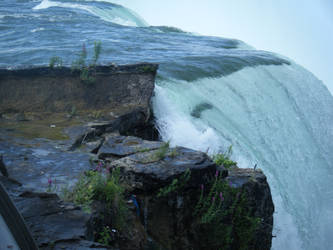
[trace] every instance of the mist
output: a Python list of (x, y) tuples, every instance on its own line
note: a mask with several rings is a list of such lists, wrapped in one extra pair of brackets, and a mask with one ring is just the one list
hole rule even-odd
[(288, 57), (309, 70), (327, 86), (331, 93), (333, 93), (333, 76), (331, 69), (333, 62), (333, 51), (332, 47), (333, 41), (333, 2), (329, 0), (281, 0), (277, 1), (271, 0), (238, 0), (234, 1), (226, 0), (211, 0), (207, 1), (189, 0), (176, 1), (172, 0), (167, 1), (145, 0), (119, 0), (112, 1), (130, 8), (136, 12), (151, 25), (159, 25), (172, 26), (204, 35), (216, 36), (239, 39), (258, 49), (276, 52)]

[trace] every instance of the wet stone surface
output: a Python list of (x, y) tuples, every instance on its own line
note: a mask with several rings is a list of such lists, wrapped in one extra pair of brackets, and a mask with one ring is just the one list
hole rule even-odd
[(157, 190), (159, 187), (164, 186), (169, 183), (174, 179), (185, 173), (189, 168), (192, 176), (191, 181), (194, 185), (198, 185), (200, 183), (199, 179), (203, 179), (207, 176), (215, 173), (216, 168), (216, 164), (204, 153), (186, 148), (180, 147), (172, 148), (165, 148), (163, 151), (163, 146), (158, 149), (152, 150), (147, 152), (143, 152), (131, 155), (112, 162), (111, 164), (113, 167), (120, 168), (123, 176), (130, 184), (132, 188), (140, 190)]
[(92, 155), (88, 153), (84, 153), (79, 151), (71, 152), (67, 150), (70, 144), (69, 142), (63, 141), (53, 141), (45, 139), (35, 139), (31, 140), (8, 136), (3, 131), (0, 134), (0, 154), (3, 154), (3, 159), (8, 171), (10, 177), (17, 180), (28, 188), (38, 191), (45, 191), (48, 187), (48, 182), (51, 178), (53, 186), (52, 191), (59, 192), (62, 186), (69, 186), (73, 185), (73, 182), (82, 172), (91, 168), (89, 161)]
[(1, 176), (0, 181), (5, 187), (18, 210), (24, 219), (32, 235), (40, 249), (107, 249), (99, 244), (87, 240), (87, 233), (89, 226), (90, 215), (82, 211), (81, 208), (72, 204), (63, 202), (55, 193), (33, 192), (9, 179)]
[[(77, 206), (61, 201), (56, 193), (61, 193), (62, 186), (69, 187), (74, 184), (82, 172), (95, 168), (97, 161), (111, 169), (120, 168), (120, 178), (126, 188), (127, 197), (135, 197), (137, 205), (129, 204), (131, 214), (127, 217), (132, 226), (124, 238), (117, 239), (116, 246), (123, 250), (138, 249), (143, 249), (151, 237), (153, 243), (166, 249), (191, 249), (199, 243), (205, 245), (200, 237), (201, 233), (196, 224), (193, 210), (198, 198), (198, 192), (201, 185), (207, 186), (218, 170), (231, 187), (240, 189), (246, 192), (248, 200), (247, 208), (262, 222), (256, 233), (253, 243), (256, 249), (269, 249), (271, 244), (271, 237), (274, 208), (265, 175), (259, 170), (232, 168), (228, 170), (221, 166), (217, 166), (207, 154), (182, 147), (170, 148), (168, 143), (153, 141), (148, 141), (132, 136), (122, 136), (117, 132), (100, 134), (90, 138), (74, 149), (70, 151), (72, 140), (62, 141), (54, 141), (43, 139), (36, 139), (30, 140), (13, 137), (8, 132), (0, 134), (0, 154), (4, 154), (4, 162), (8, 170), (9, 178), (0, 176), (0, 180), (7, 188), (15, 204), (27, 223), (40, 249), (85, 249), (104, 248), (97, 243), (89, 242), (95, 237), (90, 233), (100, 231), (93, 222), (94, 215), (97, 222), (102, 210), (94, 210), (93, 214), (86, 214)], [(158, 196), (161, 191), (167, 190), (165, 196)], [(192, 238), (195, 231), (197, 236)], [(46, 193), (47, 190), (55, 193)], [(189, 173), (188, 179), (184, 177)]]
[(147, 141), (137, 137), (129, 136), (113, 135), (109, 135), (111, 136), (107, 136), (102, 146), (98, 152), (99, 158), (104, 159), (108, 157), (114, 156), (119, 157), (123, 157), (140, 152), (148, 151), (159, 148), (165, 143), (161, 142), (151, 141)]

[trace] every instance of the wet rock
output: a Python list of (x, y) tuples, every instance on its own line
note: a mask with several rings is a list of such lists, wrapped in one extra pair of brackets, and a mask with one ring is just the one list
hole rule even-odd
[(3, 176), (7, 177), (9, 176), (8, 173), (6, 166), (4, 163), (3, 159), (3, 155), (0, 155), (0, 172), (1, 172)]
[[(21, 249), (29, 249), (33, 250), (38, 249), (36, 244), (29, 231), (22, 217), (13, 203), (6, 190), (0, 182), (0, 204), (1, 228), (0, 232), (1, 244), (1, 249), (5, 248), (9, 248), (13, 245), (7, 245), (14, 243), (11, 239), (11, 235), (15, 239), (15, 243)], [(6, 228), (6, 224), (9, 230), (9, 232)], [(3, 179), (7, 177), (3, 177)]]
[(79, 148), (81, 152), (91, 153), (93, 154), (97, 154), (98, 151), (103, 144), (103, 143), (105, 139), (103, 138), (97, 138), (96, 140), (92, 141), (83, 142)]
[(22, 184), (16, 180), (8, 177), (0, 176), (0, 181), (8, 190), (12, 190), (22, 186)]
[(121, 135), (130, 136), (139, 136), (140, 138), (150, 140), (154, 139), (158, 140), (158, 133), (150, 121), (150, 112), (143, 108), (135, 108), (130, 112), (122, 115), (117, 118), (110, 121), (105, 122), (89, 123), (85, 126), (83, 132), (77, 137), (70, 150), (74, 150), (78, 148), (83, 144), (89, 142), (98, 140), (102, 138), (104, 134), (117, 133)]
[(249, 208), (252, 212), (253, 216), (260, 218), (260, 222), (255, 235), (253, 244), (251, 249), (270, 249), (272, 241), (272, 233), (273, 221), (274, 205), (272, 199), (269, 185), (268, 185), (266, 177), (261, 170), (245, 169), (236, 168), (229, 171), (229, 175), (227, 179), (233, 186), (242, 188), (246, 192), (248, 199), (248, 204)]
[(40, 246), (49, 244), (50, 242), (54, 242), (71, 239), (78, 240), (85, 237), (86, 229), (86, 225), (89, 219), (89, 215), (85, 214), (80, 210), (66, 210), (60, 206), (61, 204), (59, 198), (55, 195), (50, 196), (41, 194), (35, 194), (27, 196), (27, 195), (18, 197), (13, 200), (25, 219), (35, 239)]
[(120, 158), (123, 157), (140, 152), (149, 151), (160, 148), (163, 144), (163, 142), (147, 141), (137, 137), (129, 136), (113, 135), (105, 136), (105, 140), (99, 150), (98, 149), (99, 158), (104, 159), (108, 157), (116, 157)]
[(19, 122), (25, 121), (29, 121), (28, 120), (25, 115), (24, 113), (19, 113), (15, 115), (15, 120)]
[(146, 152), (139, 153), (128, 156), (112, 162), (112, 166), (120, 169), (124, 177), (134, 190), (139, 190), (150, 191), (155, 190), (170, 183), (173, 179), (178, 177), (188, 170), (191, 170), (191, 182), (188, 184), (199, 185), (200, 180), (204, 180), (207, 175), (215, 172), (216, 166), (208, 156), (204, 153), (181, 147), (178, 147), (173, 149), (162, 146), (160, 148)]
[[(142, 152), (125, 157), (111, 163), (113, 167), (120, 168), (124, 180), (130, 187), (131, 192), (135, 193), (141, 209), (142, 219), (142, 223), (147, 232), (149, 241), (147, 245), (159, 246), (157, 249), (194, 249), (189, 240), (191, 229), (193, 205), (199, 185), (216, 172), (216, 166), (206, 154), (204, 153), (181, 147), (171, 148), (162, 145), (159, 149), (151, 150), (147, 152)], [(184, 186), (185, 191), (180, 193), (178, 191), (167, 194), (167, 198), (159, 198), (158, 194), (161, 188), (164, 188), (171, 184), (175, 178), (179, 180), (179, 184)], [(190, 178), (186, 180), (181, 179), (190, 169)]]
[(147, 235), (144, 228), (135, 212), (128, 212), (126, 219), (125, 226), (122, 227), (120, 231), (119, 231), (111, 226), (114, 225), (115, 218), (117, 215), (116, 211), (104, 203), (97, 201), (95, 201), (92, 206), (92, 215), (89, 229), (88, 234), (90, 238), (98, 238), (105, 227), (109, 228), (109, 237), (108, 241), (111, 246), (117, 249), (125, 250), (144, 249), (147, 239)]
[(79, 207), (62, 202), (57, 195), (52, 193), (38, 193), (27, 190), (3, 178), (0, 180), (7, 188), (17, 208), (23, 217), (30, 231), (38, 246), (42, 249), (107, 249), (100, 244), (89, 241), (87, 237), (87, 232), (89, 225), (90, 215), (82, 211)]
[[(111, 122), (93, 123), (79, 131), (87, 131), (80, 140), (89, 152), (93, 150), (99, 158), (110, 162), (111, 167), (120, 169), (121, 179), (126, 185), (126, 198), (130, 200), (131, 195), (135, 195), (139, 206), (139, 216), (133, 202), (128, 203), (130, 213), (127, 218), (128, 230), (121, 234), (114, 232), (114, 247), (125, 250), (140, 249), (189, 249), (214, 249), (207, 240), (202, 237), (203, 230), (198, 224), (198, 218), (194, 214), (194, 209), (198, 201), (201, 184), (207, 185), (218, 169), (221, 176), (234, 188), (242, 190), (246, 195), (248, 202), (244, 209), (251, 211), (251, 216), (261, 219), (259, 226), (256, 230), (254, 238), (249, 245), (247, 249), (270, 249), (272, 234), (273, 213), (274, 209), (268, 184), (264, 175), (260, 170), (240, 169), (233, 167), (229, 170), (216, 166), (208, 156), (204, 153), (182, 147), (170, 148), (167, 143), (147, 141), (136, 137), (120, 135), (121, 121), (120, 116), (116, 123)], [(32, 233), (41, 249), (75, 249), (98, 248), (103, 246), (88, 241), (95, 239), (94, 232), (100, 233), (105, 225), (112, 225), (115, 214), (106, 207), (91, 209), (97, 213), (91, 216), (84, 213), (76, 206), (62, 202), (55, 194), (28, 191), (2, 175), (0, 179), (8, 188), (15, 203), (31, 228)], [(76, 170), (73, 166), (86, 162), (91, 155), (83, 155), (77, 162), (80, 152), (44, 151), (33, 149), (22, 154), (22, 158), (29, 152), (29, 158), (22, 167), (13, 156), (8, 167), (14, 178), (20, 173), (22, 183), (33, 182), (34, 175), (46, 179), (44, 175), (40, 176), (39, 172), (54, 169), (61, 171), (79, 172), (91, 168), (83, 165)], [(66, 165), (52, 165), (54, 161), (58, 163), (59, 159), (66, 159)], [(38, 166), (33, 175), (28, 175), (30, 166)], [(46, 161), (47, 169), (38, 164), (41, 160)], [(70, 179), (75, 179), (78, 174), (70, 175)], [(237, 245), (232, 245), (229, 249), (237, 249)], [(68, 161), (74, 157), (76, 161)], [(191, 175), (186, 176), (189, 170)], [(25, 167), (25, 172), (20, 171)]]
[[(220, 171), (219, 176), (235, 188), (246, 194), (247, 203), (240, 208), (251, 212), (252, 218), (258, 218), (260, 222), (247, 249), (270, 249), (271, 245), (274, 208), (269, 187), (265, 175), (260, 171), (235, 168), (229, 171), (220, 166), (216, 166), (208, 156), (204, 153), (181, 147), (169, 148), (163, 145), (159, 148), (143, 152), (134, 153), (110, 163), (115, 168), (120, 168), (122, 177), (130, 192), (136, 195), (140, 208), (141, 222), (147, 233), (147, 238), (150, 245), (154, 245), (161, 249), (213, 249), (214, 244), (201, 236), (203, 227), (198, 222), (194, 209), (198, 201), (201, 183), (207, 186), (209, 181), (215, 178), (216, 170)], [(237, 249), (237, 242), (229, 244), (230, 249)], [(190, 178), (186, 177), (187, 170), (190, 170)]]
[(76, 239), (72, 239), (68, 240), (64, 240), (53, 242), (47, 245), (44, 245), (40, 246), (40, 249), (65, 250), (81, 250), (100, 249), (117, 250), (119, 249), (107, 247), (109, 248), (107, 248), (103, 245), (98, 243), (84, 240)]

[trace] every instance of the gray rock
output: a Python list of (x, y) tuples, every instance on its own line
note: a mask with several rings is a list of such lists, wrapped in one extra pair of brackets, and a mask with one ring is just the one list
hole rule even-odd
[(6, 186), (18, 210), (24, 219), (32, 235), (40, 249), (107, 249), (102, 245), (91, 241), (87, 237), (87, 232), (89, 227), (90, 215), (84, 212), (79, 207), (62, 202), (57, 195), (52, 193), (38, 193), (29, 191), (12, 182), (7, 180), (3, 177), (0, 181)]
[[(169, 148), (163, 144), (159, 149), (155, 149), (144, 152), (135, 153), (126, 147), (116, 149), (112, 152), (121, 155), (131, 154), (111, 163), (113, 168), (120, 168), (122, 177), (131, 193), (136, 194), (142, 216), (142, 222), (148, 234), (147, 238), (152, 240), (152, 244), (167, 249), (208, 249), (212, 243), (201, 237), (202, 231), (201, 224), (197, 224), (197, 219), (194, 215), (194, 208), (197, 204), (201, 184), (206, 185), (214, 176), (218, 169), (220, 178), (224, 178), (232, 187), (245, 193), (247, 201), (246, 206), (241, 208), (245, 211), (250, 211), (253, 218), (259, 218), (260, 222), (247, 249), (270, 249), (271, 245), (274, 206), (272, 200), (270, 190), (265, 175), (260, 171), (255, 171), (251, 169), (240, 169), (235, 167), (228, 171), (221, 166), (217, 167), (205, 153), (181, 147)], [(181, 187), (177, 190), (169, 189), (176, 178)], [(112, 144), (122, 144), (125, 138), (119, 136), (119, 143), (114, 136)], [(190, 178), (184, 182), (183, 176), (188, 168), (190, 172)], [(233, 242), (229, 247), (237, 249), (237, 242)], [(161, 190), (168, 190), (165, 195), (159, 196)]]
[[(24, 250), (34, 250), (38, 249), (36, 244), (29, 231), (22, 217), (13, 203), (6, 190), (0, 182), (0, 211), (1, 227), (0, 234), (1, 242), (1, 249), (6, 248), (12, 247), (17, 248)], [(5, 229), (8, 228), (9, 230)]]
[[(15, 110), (19, 112), (69, 112), (74, 105), (77, 112), (89, 110), (108, 110), (107, 114), (111, 112), (117, 113), (122, 110), (127, 113), (139, 106), (148, 108), (150, 99), (153, 93), (155, 77), (158, 65), (146, 63), (118, 66), (97, 66), (93, 75), (97, 84), (86, 85), (80, 80), (80, 70), (74, 71), (67, 67), (52, 68), (46, 67), (35, 67), (16, 69), (0, 69), (0, 75), (1, 79), (0, 84), (0, 111), (11, 110)], [(149, 71), (144, 70), (149, 67)]]
[(71, 239), (69, 240), (57, 241), (47, 245), (43, 245), (39, 248), (42, 249), (62, 250), (82, 250), (99, 249), (103, 249), (116, 250), (118, 249), (108, 247), (107, 249), (104, 245), (98, 243), (84, 240), (78, 239)]
[(146, 152), (139, 153), (128, 156), (112, 162), (112, 167), (120, 168), (123, 176), (133, 189), (149, 191), (155, 190), (170, 183), (173, 179), (183, 175), (188, 168), (191, 172), (191, 182), (187, 183), (190, 185), (200, 185), (200, 179), (203, 180), (209, 175), (216, 172), (216, 164), (204, 153), (181, 147), (179, 147), (172, 149), (171, 148), (163, 149), (162, 145), (160, 148)]
[(98, 152), (99, 158), (103, 159), (114, 156), (119, 157), (123, 157), (140, 152), (147, 151), (160, 148), (163, 144), (163, 142), (146, 141), (140, 138), (131, 136), (111, 135), (112, 136), (107, 136), (103, 144)]
[(15, 115), (15, 120), (19, 122), (25, 121), (29, 121), (28, 120), (23, 112), (19, 113)]
[(117, 133), (126, 136), (138, 136), (141, 138), (149, 140), (158, 140), (158, 132), (151, 123), (151, 119), (150, 112), (140, 106), (139, 108), (135, 108), (130, 112), (122, 115), (117, 118), (107, 122), (92, 123), (88, 123), (85, 127), (84, 133), (77, 137), (70, 150), (74, 150), (79, 147), (83, 144), (89, 142), (98, 140), (102, 138), (104, 134)]
[(272, 234), (273, 220), (274, 206), (269, 186), (266, 177), (261, 170), (235, 168), (230, 170), (227, 179), (233, 186), (242, 188), (247, 194), (248, 200), (248, 205), (254, 216), (260, 218), (260, 222), (258, 227), (254, 238), (253, 249), (270, 249), (272, 241)]

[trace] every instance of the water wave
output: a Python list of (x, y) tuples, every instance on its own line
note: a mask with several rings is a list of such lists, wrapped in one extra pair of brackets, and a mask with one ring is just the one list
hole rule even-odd
[(83, 10), (88, 12), (95, 16), (100, 18), (105, 21), (127, 26), (144, 27), (148, 24), (136, 14), (132, 11), (122, 6), (109, 3), (108, 6), (104, 6), (104, 8), (100, 8), (96, 6), (91, 5), (81, 4), (70, 2), (61, 2), (48, 0), (44, 0), (41, 2), (32, 9), (39, 10), (51, 8), (51, 7), (70, 8), (78, 10)]

